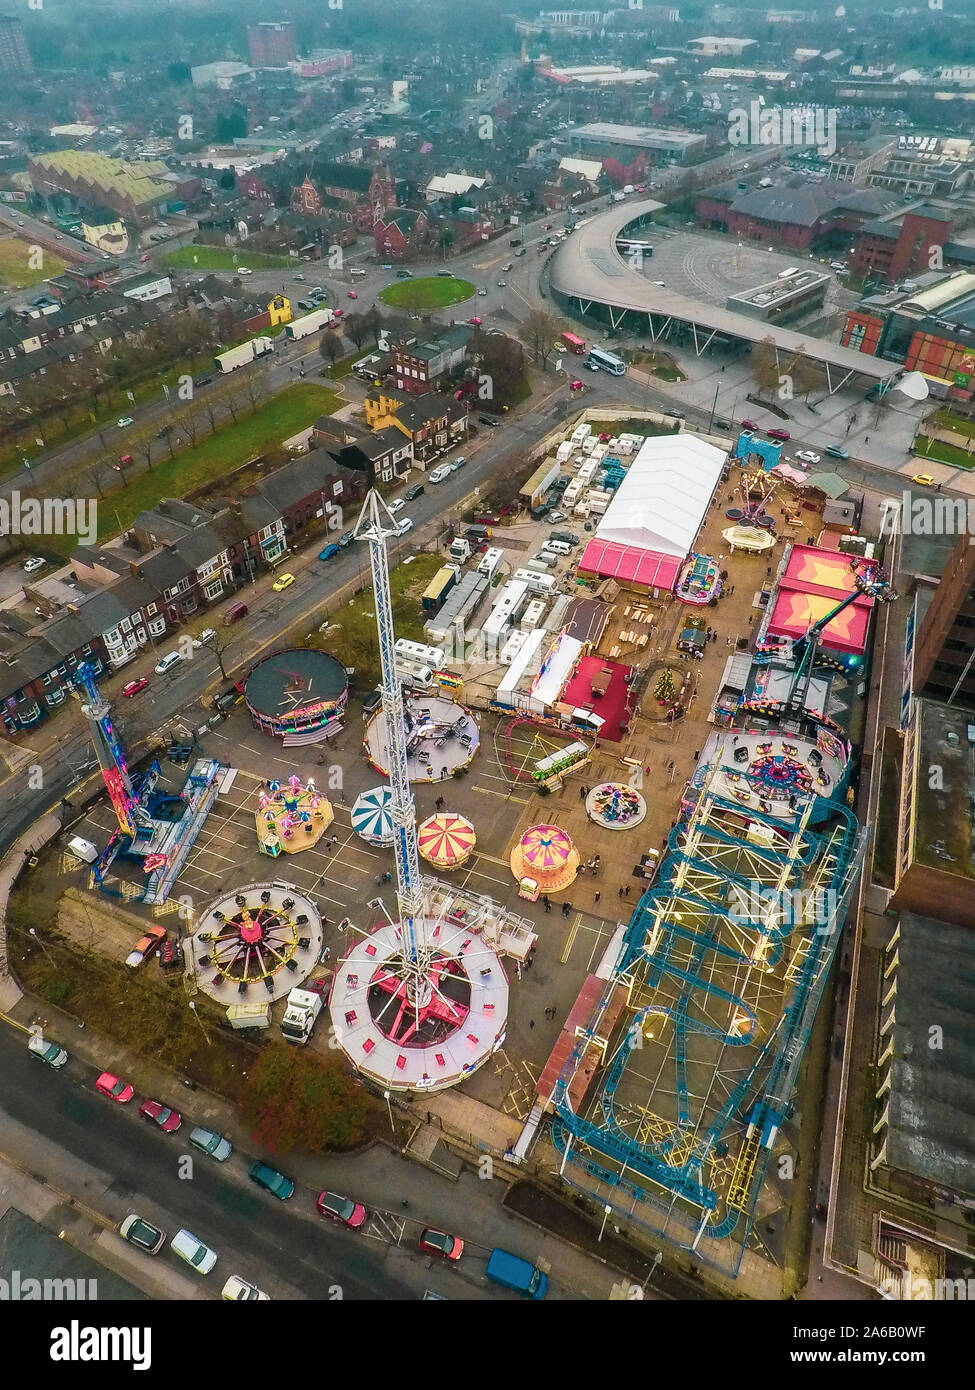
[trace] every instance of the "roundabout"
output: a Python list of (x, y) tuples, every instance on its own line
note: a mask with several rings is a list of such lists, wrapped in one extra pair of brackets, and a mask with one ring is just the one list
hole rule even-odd
[(377, 297), (383, 303), (402, 310), (420, 312), (442, 308), (464, 301), (475, 296), (475, 287), (471, 282), (450, 276), (430, 276), (398, 280), (381, 291)]

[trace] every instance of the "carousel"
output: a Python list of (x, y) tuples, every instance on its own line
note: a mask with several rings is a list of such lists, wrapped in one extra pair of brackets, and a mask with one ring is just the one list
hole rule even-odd
[(438, 868), (446, 870), (461, 867), (469, 858), (477, 841), (472, 823), (464, 817), (456, 814), (441, 812), (430, 817), (418, 827), (418, 851), (423, 858)]
[(392, 794), (388, 786), (378, 786), (362, 793), (352, 807), (351, 820), (353, 831), (368, 843), (389, 848), (393, 843), (393, 829), (391, 813)]
[(586, 810), (590, 819), (603, 828), (614, 831), (631, 829), (640, 824), (647, 814), (647, 803), (642, 794), (634, 788), (626, 784), (614, 783), (604, 783), (592, 789), (586, 799)]
[(315, 903), (289, 883), (254, 883), (212, 901), (201, 915), (199, 930), (189, 940), (189, 955), (200, 989), (218, 1002), (229, 1005), (249, 1002), (244, 996), (256, 997), (256, 1001), (269, 1002), (286, 994), (312, 971), (322, 947), (323, 934), (321, 917)]
[(568, 834), (558, 826), (551, 824), (539, 824), (527, 830), (510, 854), (510, 870), (519, 884), (519, 895), (533, 901), (541, 895), (561, 891), (569, 887), (576, 877), (581, 857)]
[(312, 778), (303, 786), (297, 775), (292, 775), (285, 784), (275, 780), (268, 781), (258, 794), (258, 805), (255, 811), (255, 822), (260, 852), (277, 858), (282, 853), (293, 854), (314, 846), (333, 820), (334, 813), (328, 800), (318, 792)]
[(683, 603), (700, 606), (706, 605), (720, 593), (722, 584), (718, 562), (712, 557), (692, 552), (681, 569), (674, 591), (676, 598)]
[(729, 545), (732, 553), (737, 550), (755, 554), (763, 553), (773, 548), (775, 544), (775, 537), (769, 530), (753, 526), (738, 524), (725, 529), (721, 533), (722, 537)]

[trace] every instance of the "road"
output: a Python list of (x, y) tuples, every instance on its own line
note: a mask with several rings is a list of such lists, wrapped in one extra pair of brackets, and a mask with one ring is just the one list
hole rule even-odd
[[(276, 1298), (400, 1300), (420, 1298), (427, 1287), (442, 1289), (447, 1297), (485, 1297), (478, 1278), (486, 1261), (472, 1250), (467, 1278), (459, 1283), (452, 1270), (433, 1267), (411, 1248), (415, 1233), (393, 1214), (370, 1223), (371, 1234), (349, 1232), (318, 1216), (314, 1204), (318, 1192), (302, 1186), (284, 1203), (249, 1184), (246, 1171), (253, 1157), (237, 1151), (222, 1165), (190, 1150), (182, 1137), (192, 1118), (192, 1096), (179, 1135), (165, 1135), (137, 1116), (138, 1096), (124, 1108), (93, 1092), (96, 1070), (73, 1056), (62, 1072), (45, 1071), (28, 1055), (20, 1033), (0, 1030), (0, 1066), (4, 1078), (0, 1125), (2, 1154), (95, 1213), (96, 1225), (114, 1227), (134, 1210), (171, 1235), (183, 1225), (218, 1252), (219, 1260), (212, 1279), (200, 1284), (200, 1296), (215, 1296), (228, 1274), (237, 1272)], [(167, 1247), (152, 1262), (177, 1275), (190, 1272)], [(194, 1154), (191, 1181), (181, 1175), (181, 1158)], [(83, 1246), (87, 1236), (83, 1222), (75, 1241)], [(67, 1226), (77, 1225), (77, 1214), (64, 1213)], [(396, 1234), (408, 1237), (401, 1248), (395, 1245)]]

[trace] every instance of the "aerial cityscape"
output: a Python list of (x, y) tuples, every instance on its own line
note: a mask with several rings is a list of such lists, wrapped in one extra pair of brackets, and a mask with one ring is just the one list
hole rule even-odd
[(833, 1349), (791, 1359), (924, 1362), (924, 1350), (872, 1346), (870, 1327), (975, 1297), (975, 10), (961, 0), (899, 6), (612, 3), (567, 11), (489, 0), (461, 18), (445, 0), (157, 0), (6, 0), (0, 40), (0, 1299), (48, 1304), (53, 1360), (109, 1359), (88, 1305), (190, 1303), (217, 1301), (701, 1301), (758, 1318), (777, 1302), (790, 1338), (838, 1336)]

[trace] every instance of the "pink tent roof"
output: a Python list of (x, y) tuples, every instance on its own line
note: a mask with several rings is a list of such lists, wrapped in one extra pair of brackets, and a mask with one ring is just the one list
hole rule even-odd
[(594, 538), (587, 546), (579, 562), (579, 570), (614, 579), (667, 590), (673, 587), (686, 557), (672, 555)]

